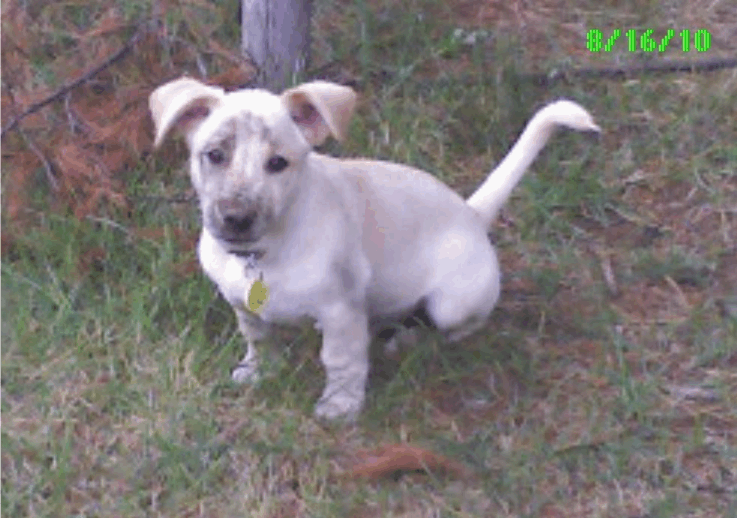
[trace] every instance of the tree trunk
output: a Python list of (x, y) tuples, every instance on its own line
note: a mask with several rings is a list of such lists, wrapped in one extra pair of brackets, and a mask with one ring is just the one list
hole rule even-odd
[(313, 0), (242, 0), (242, 49), (253, 61), (260, 71), (257, 80), (260, 86), (278, 92), (292, 84), (296, 76), (305, 70), (309, 59), (311, 6)]

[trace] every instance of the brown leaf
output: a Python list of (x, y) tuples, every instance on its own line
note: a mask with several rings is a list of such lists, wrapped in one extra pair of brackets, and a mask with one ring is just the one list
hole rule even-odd
[(466, 467), (457, 462), (425, 449), (407, 444), (388, 444), (373, 450), (365, 450), (357, 452), (356, 456), (361, 460), (347, 474), (348, 478), (375, 480), (408, 472), (420, 471), (453, 475), (463, 478), (467, 477), (469, 473)]

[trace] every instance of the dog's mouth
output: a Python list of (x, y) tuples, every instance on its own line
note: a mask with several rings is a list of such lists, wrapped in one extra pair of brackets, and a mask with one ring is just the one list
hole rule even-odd
[(220, 226), (212, 227), (213, 226), (208, 226), (209, 231), (214, 237), (228, 248), (239, 249), (250, 247), (260, 239), (260, 237), (252, 236), (251, 232), (243, 233), (237, 233), (224, 229)]
[(257, 239), (252, 239), (248, 237), (234, 236), (217, 236), (226, 246), (229, 252), (236, 255), (247, 254), (259, 248), (255, 245), (260, 241)]
[(242, 247), (250, 245), (256, 242), (257, 240), (252, 239), (245, 237), (221, 236), (220, 239), (225, 242), (229, 245), (235, 247)]
[(228, 253), (243, 257), (256, 255), (260, 256), (264, 254), (263, 246), (257, 246), (261, 238), (248, 235), (234, 235), (233, 233), (220, 231), (212, 234), (224, 245)]
[(222, 220), (212, 220), (204, 222), (213, 236), (226, 246), (225, 247), (234, 251), (252, 248), (262, 238), (261, 225), (257, 224), (253, 224), (247, 229), (238, 228)]
[(239, 249), (237, 250), (229, 250), (229, 254), (230, 253), (239, 257), (251, 260), (256, 261), (260, 260), (265, 254), (265, 250), (259, 249)]

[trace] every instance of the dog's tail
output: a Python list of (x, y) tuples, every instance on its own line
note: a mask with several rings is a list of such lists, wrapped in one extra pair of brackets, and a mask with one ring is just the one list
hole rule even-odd
[(499, 211), (509, 197), (513, 189), (518, 183), (527, 169), (547, 142), (557, 126), (563, 126), (582, 131), (600, 131), (590, 114), (583, 108), (574, 102), (566, 100), (560, 100), (544, 107), (534, 115), (517, 141), (505, 158), (490, 174), (481, 186), (466, 201), (482, 218), (487, 228), (491, 226)]

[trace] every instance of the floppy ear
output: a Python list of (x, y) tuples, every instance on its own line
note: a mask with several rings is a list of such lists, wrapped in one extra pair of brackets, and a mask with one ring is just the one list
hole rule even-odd
[(160, 86), (150, 95), (149, 106), (155, 126), (155, 147), (159, 146), (171, 128), (176, 127), (186, 135), (190, 135), (193, 130), (204, 120), (225, 95), (224, 91), (220, 88), (208, 86), (194, 79), (183, 77)]
[(324, 81), (314, 81), (297, 86), (282, 93), (281, 98), (289, 111), (294, 121), (300, 128), (307, 141), (314, 146), (322, 144), (330, 135), (339, 140), (343, 140), (347, 134), (348, 126), (356, 104), (357, 95), (351, 88)]

